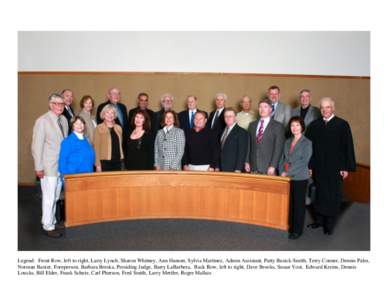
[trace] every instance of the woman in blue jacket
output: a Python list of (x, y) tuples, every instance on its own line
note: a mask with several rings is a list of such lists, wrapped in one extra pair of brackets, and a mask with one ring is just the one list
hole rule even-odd
[(303, 135), (305, 127), (304, 120), (300, 117), (296, 116), (291, 118), (288, 126), (289, 130), (292, 134), (292, 137), (285, 142), (284, 149), (279, 165), (279, 173), (283, 176), (291, 177), (290, 201), (289, 214), (289, 239), (296, 239), (300, 237), (303, 232), (305, 213), (305, 199), (309, 175), (308, 164), (312, 154), (312, 142)]
[(72, 131), (68, 137), (62, 141), (60, 149), (58, 168), (61, 176), (68, 174), (82, 173), (86, 173), (93, 172), (93, 167), (95, 159), (95, 154), (94, 150), (92, 146), (84, 135), (85, 131), (85, 122), (82, 117), (78, 116), (77, 115), (71, 125)]

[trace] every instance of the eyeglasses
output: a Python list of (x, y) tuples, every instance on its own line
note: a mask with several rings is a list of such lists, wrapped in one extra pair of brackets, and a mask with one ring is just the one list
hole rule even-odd
[(50, 103), (55, 105), (58, 106), (63, 106), (66, 104), (62, 102), (50, 102)]

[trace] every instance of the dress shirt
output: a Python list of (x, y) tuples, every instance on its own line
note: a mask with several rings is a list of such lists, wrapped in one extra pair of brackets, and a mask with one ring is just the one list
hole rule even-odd
[[(263, 135), (264, 133), (266, 128), (271, 119), (270, 117), (266, 117), (265, 119), (264, 117), (263, 131)], [(262, 119), (259, 119), (258, 125), (256, 129), (256, 135), (257, 137), (259, 130), (261, 121), (260, 123), (260, 120)]]

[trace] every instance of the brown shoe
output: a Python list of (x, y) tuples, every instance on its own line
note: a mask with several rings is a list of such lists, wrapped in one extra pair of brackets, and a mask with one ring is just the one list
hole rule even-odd
[(59, 224), (55, 224), (55, 230), (61, 230), (65, 229), (65, 227), (64, 223), (57, 223)]
[(62, 237), (62, 233), (58, 231), (54, 230), (50, 231), (45, 231), (46, 235), (51, 238), (60, 238)]

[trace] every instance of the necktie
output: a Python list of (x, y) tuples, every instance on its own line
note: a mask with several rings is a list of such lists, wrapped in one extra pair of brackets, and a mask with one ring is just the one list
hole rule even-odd
[(274, 116), (275, 112), (275, 106), (276, 105), (272, 104), (272, 108), (271, 117)]
[(72, 120), (73, 116), (74, 118), (74, 113), (73, 115), (71, 108), (69, 107), (71, 106), (67, 107), (66, 108)]
[(59, 127), (61, 131), (62, 137), (64, 137), (64, 132), (63, 127), (60, 120), (60, 117), (58, 117), (57, 122)]
[(212, 121), (211, 129), (213, 129), (214, 126), (217, 120), (219, 115), (219, 111), (217, 110), (214, 117)]
[(263, 136), (264, 130), (264, 120), (262, 120), (264, 119), (260, 120), (260, 125), (258, 133), (256, 139), (257, 144), (259, 144), (261, 141)]
[(194, 121), (194, 111), (191, 112), (191, 113), (189, 125), (191, 130), (192, 127), (193, 129), (194, 124), (193, 119)]
[(223, 134), (221, 138), (221, 149), (222, 149), (225, 143), (226, 139), (228, 135), (229, 129), (230, 128), (226, 127)]
[(116, 110), (117, 112), (117, 116), (119, 120), (121, 126), (124, 127), (124, 122), (122, 112), (118, 106), (119, 105), (115, 105)]

